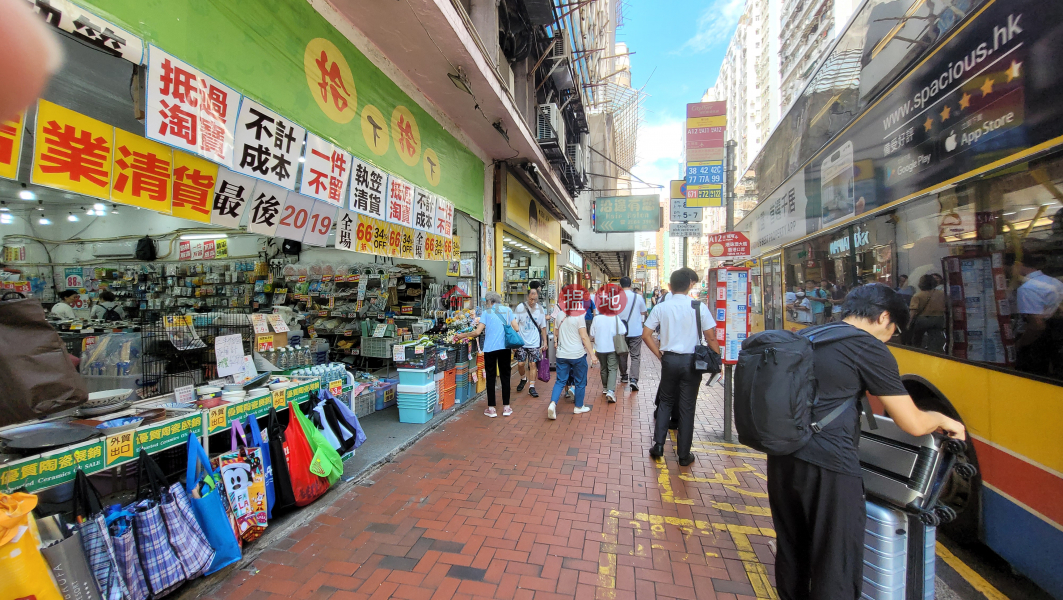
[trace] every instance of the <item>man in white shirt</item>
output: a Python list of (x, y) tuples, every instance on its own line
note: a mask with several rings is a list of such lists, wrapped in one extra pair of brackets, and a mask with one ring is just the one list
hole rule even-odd
[(80, 298), (79, 292), (73, 289), (67, 289), (59, 293), (59, 301), (52, 308), (50, 312), (52, 316), (61, 319), (75, 319), (76, 317), (72, 305), (76, 303)]
[(1022, 317), (1022, 333), (1016, 341), (1016, 368), (1021, 371), (1047, 376), (1060, 367), (1061, 360), (1059, 347), (1053, 342), (1063, 325), (1063, 320), (1057, 315), (1063, 299), (1063, 282), (1043, 273), (1040, 269), (1046, 262), (1043, 256), (1026, 251), (1024, 262), (1014, 262), (1013, 273), (1024, 280), (1016, 292), (1017, 311)]
[(620, 282), (625, 298), (624, 310), (619, 314), (626, 329), (626, 336), (629, 352), (617, 355), (620, 376), (623, 383), (629, 383), (631, 391), (639, 391), (637, 383), (639, 378), (642, 343), (641, 335), (643, 322), (647, 314), (647, 308), (642, 295), (631, 291), (631, 281), (629, 277), (621, 277)]
[(526, 302), (522, 302), (515, 308), (514, 313), (520, 325), (519, 332), (525, 343), (523, 347), (516, 350), (515, 359), (518, 364), (518, 370), (521, 378), (515, 391), (520, 392), (528, 385), (530, 395), (537, 398), (539, 396), (535, 389), (535, 380), (538, 370), (538, 364), (546, 350), (547, 341), (546, 316), (544, 308), (538, 301), (538, 288), (531, 288), (528, 293)]
[[(694, 348), (702, 341), (718, 354), (719, 348), (715, 333), (716, 323), (705, 304), (698, 302), (696, 314), (693, 300), (687, 295), (692, 283), (686, 268), (671, 273), (670, 282), (671, 294), (667, 300), (656, 306), (644, 324), (642, 338), (649, 350), (661, 360), (660, 404), (655, 425), (654, 445), (650, 448), (650, 456), (663, 457), (663, 446), (668, 436), (669, 423), (674, 404), (678, 406), (679, 419), (676, 450), (681, 466), (687, 466), (695, 460), (690, 451), (692, 443), (696, 401), (702, 377), (694, 368)], [(660, 344), (653, 338), (653, 330), (660, 325)], [(698, 313), (702, 332), (698, 331)]]
[(618, 358), (614, 342), (614, 336), (618, 334), (627, 335), (627, 330), (620, 316), (611, 316), (598, 314), (593, 319), (589, 334), (594, 346), (595, 352), (601, 365), (601, 375), (603, 391), (610, 403), (615, 402), (615, 393), (618, 370)]

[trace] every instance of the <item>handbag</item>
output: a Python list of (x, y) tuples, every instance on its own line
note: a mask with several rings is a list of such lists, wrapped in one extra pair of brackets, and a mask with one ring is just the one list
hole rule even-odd
[(231, 427), (231, 450), (213, 459), (212, 465), (220, 473), (230, 509), (237, 524), (237, 531), (243, 542), (251, 542), (261, 536), (267, 525), (267, 507), (265, 493), (265, 477), (262, 467), (261, 450), (256, 446), (248, 447), (242, 424), (239, 420), (233, 420)]
[(31, 512), (37, 503), (37, 496), (23, 493), (0, 494), (0, 574), (0, 598), (9, 599), (62, 600), (62, 596), (53, 580), (47, 563), (39, 550), (40, 536)]
[[(206, 539), (215, 552), (214, 558), (203, 574), (209, 575), (239, 560), (242, 556), (239, 543), (233, 530), (221, 498), (221, 494), (214, 471), (211, 468), (209, 458), (195, 434), (189, 433), (185, 487), (195, 518), (204, 534)], [(202, 469), (204, 474), (202, 478), (198, 475)]]
[(551, 379), (548, 353), (544, 353), (538, 364), (538, 379), (542, 382), (549, 382)]
[(246, 422), (247, 427), (250, 431), (251, 443), (259, 448), (263, 471), (266, 502), (266, 512), (267, 520), (272, 518), (272, 512), (275, 502), (275, 494), (273, 477), (272, 460), (268, 443), (263, 439), (261, 431), (258, 424), (258, 419), (253, 415), (249, 415)]
[(101, 600), (93, 573), (81, 544), (81, 537), (79, 532), (75, 531), (70, 536), (41, 549), (41, 553), (48, 564), (60, 593), (65, 600)]
[(284, 447), (290, 477), (295, 498), (295, 506), (307, 506), (326, 492), (329, 486), (328, 480), (321, 476), (313, 473), (310, 468), (314, 458), (314, 454), (311, 448), (297, 414), (297, 405), (293, 402), (289, 402), (289, 421), (285, 433)]
[(274, 492), (274, 510), (294, 506), (296, 501), (285, 452), (285, 432), (275, 408), (271, 408), (267, 416), (267, 443), (269, 447), (270, 460), (273, 472)]
[(504, 349), (513, 349), (522, 348), (525, 343), (522, 336), (508, 323), (505, 321), (497, 311), (492, 310), (492, 312), (499, 320), (502, 323), (504, 335)]
[(700, 313), (700, 302), (696, 300), (692, 300), (691, 305), (695, 312), (697, 329), (697, 343), (694, 349), (694, 371), (701, 374), (706, 373), (720, 373), (722, 369), (722, 361), (720, 355), (702, 342), (704, 336), (701, 324)]
[[(149, 594), (147, 583), (138, 556), (132, 526), (133, 513), (122, 510), (116, 510), (107, 516), (107, 521), (116, 560), (118, 571), (129, 592), (129, 600), (146, 600)], [(114, 505), (113, 509), (120, 508)]]
[(619, 326), (622, 321), (616, 315), (616, 332), (613, 336), (614, 352), (618, 354), (625, 354), (629, 352), (629, 348), (626, 339), (626, 333), (619, 333)]
[(138, 460), (137, 491), (136, 500), (128, 508), (133, 514), (133, 531), (139, 557), (152, 597), (157, 598), (170, 593), (188, 579), (188, 573), (178, 556), (171, 542), (161, 506), (167, 500), (164, 496), (165, 479), (160, 480), (158, 468), (145, 450), (141, 450)]
[(326, 478), (329, 486), (334, 485), (339, 479), (343, 472), (343, 464), (339, 453), (330, 445), (321, 431), (317, 429), (303, 413), (297, 404), (293, 404), (294, 413), (302, 428), (313, 455), (309, 471), (319, 476)]
[(98, 588), (104, 600), (120, 600), (128, 595), (127, 585), (120, 573), (114, 548), (105, 520), (99, 495), (87, 476), (79, 469), (75, 475), (73, 498), (73, 516), (77, 522), (76, 529), (80, 534), (82, 546), (91, 568)]
[(47, 321), (40, 301), (34, 298), (7, 299), (13, 293), (7, 293), (0, 300), (0, 381), (4, 381), (4, 400), (0, 405), (0, 427), (42, 418), (57, 412), (77, 407), (87, 401), (88, 395), (85, 383), (70, 361), (64, 345), (58, 334)]
[(327, 394), (326, 405), (335, 409), (337, 420), (342, 427), (352, 432), (352, 438), (344, 442), (345, 452), (356, 449), (362, 445), (367, 439), (367, 437), (360, 425), (358, 418), (348, 405), (338, 399), (326, 390), (322, 390)]

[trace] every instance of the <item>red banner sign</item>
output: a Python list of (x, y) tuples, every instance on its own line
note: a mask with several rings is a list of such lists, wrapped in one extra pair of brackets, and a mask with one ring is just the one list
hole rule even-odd
[(708, 240), (709, 256), (713, 258), (724, 258), (749, 256), (751, 252), (749, 239), (744, 233), (738, 232), (727, 232), (708, 236)]

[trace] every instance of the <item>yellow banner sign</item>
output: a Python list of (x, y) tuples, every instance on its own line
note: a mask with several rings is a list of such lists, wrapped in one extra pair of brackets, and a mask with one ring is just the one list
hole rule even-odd
[(111, 191), (111, 201), (147, 209), (167, 214), (171, 213), (171, 200), (170, 187), (173, 159), (170, 147), (120, 129), (115, 129)]
[(24, 113), (19, 113), (14, 120), (8, 120), (0, 119), (0, 178), (17, 179), (24, 128)]
[(30, 182), (35, 184), (103, 199), (110, 199), (110, 186), (114, 130), (111, 126), (45, 100), (39, 100), (34, 142), (34, 158)]
[(205, 223), (210, 223), (211, 208), (218, 172), (217, 164), (178, 150), (173, 150), (172, 216)]

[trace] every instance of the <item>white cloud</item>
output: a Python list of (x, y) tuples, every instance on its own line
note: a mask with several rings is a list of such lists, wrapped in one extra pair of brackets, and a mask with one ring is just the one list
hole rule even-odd
[[(637, 148), (638, 162), (632, 169), (633, 173), (647, 183), (668, 186), (669, 181), (679, 177), (679, 163), (682, 153), (682, 134), (684, 121), (674, 118), (668, 118), (652, 124), (644, 123), (639, 126)], [(661, 192), (667, 194), (667, 186)]]
[(697, 25), (697, 33), (683, 44), (676, 53), (701, 53), (706, 52), (716, 47), (729, 43), (737, 24), (745, 9), (746, 0), (714, 0), (699, 15)]

